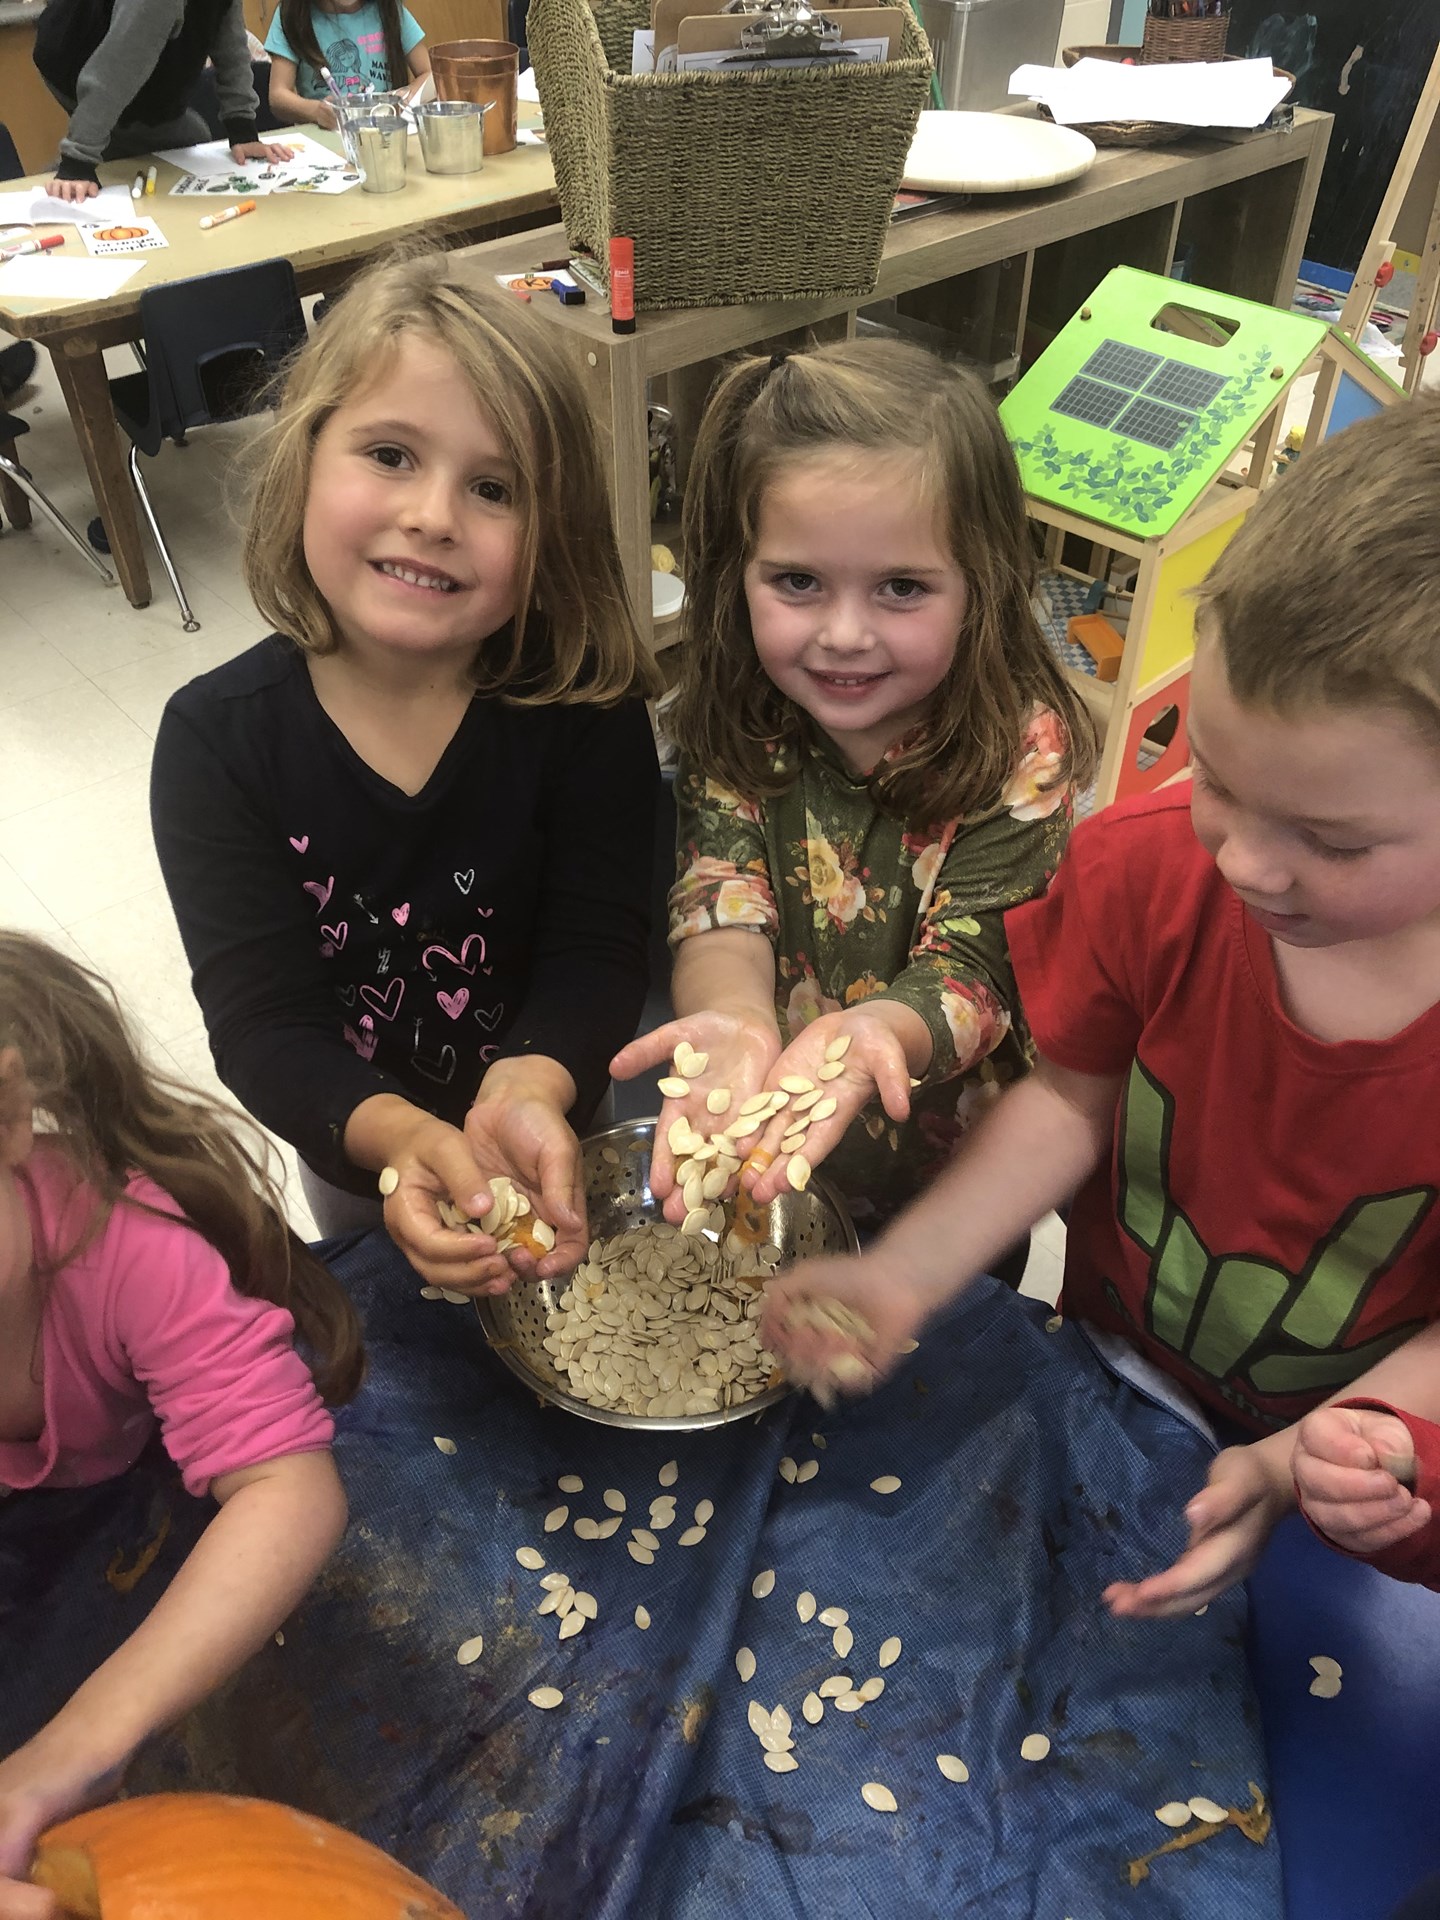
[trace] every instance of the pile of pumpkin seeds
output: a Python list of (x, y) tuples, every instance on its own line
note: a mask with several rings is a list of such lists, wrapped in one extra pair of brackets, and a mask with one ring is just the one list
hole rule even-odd
[[(737, 1150), (765, 1131), (780, 1112), (786, 1115), (779, 1151), (787, 1156), (786, 1179), (793, 1191), (804, 1191), (813, 1170), (803, 1150), (809, 1127), (834, 1115), (839, 1102), (822, 1084), (842, 1076), (851, 1037), (843, 1034), (830, 1042), (818, 1074), (819, 1084), (799, 1074), (781, 1076), (778, 1086), (745, 1099), (724, 1126), (707, 1136), (695, 1131), (683, 1117), (671, 1124), (666, 1139), (677, 1157), (676, 1178), (687, 1202), (685, 1232), (702, 1230), (704, 1202), (722, 1195), (742, 1162)], [(683, 1099), (691, 1095), (692, 1081), (704, 1073), (709, 1059), (682, 1042), (675, 1052), (672, 1074), (657, 1083), (665, 1098)], [(728, 1114), (733, 1100), (732, 1089), (717, 1086), (706, 1093), (706, 1111), (719, 1118)]]

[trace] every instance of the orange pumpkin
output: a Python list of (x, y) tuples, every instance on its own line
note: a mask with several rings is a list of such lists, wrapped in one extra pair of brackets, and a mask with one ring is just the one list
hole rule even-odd
[(330, 1823), (281, 1805), (253, 1799), (198, 1793), (143, 1796), (95, 1808), (51, 1828), (39, 1841), (31, 1879), (57, 1893), (64, 1911), (82, 1920), (466, 1920), (459, 1908), (377, 1848)]

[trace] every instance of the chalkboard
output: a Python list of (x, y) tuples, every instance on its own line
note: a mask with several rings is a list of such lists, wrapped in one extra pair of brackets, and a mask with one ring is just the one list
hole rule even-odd
[(1275, 64), (1296, 74), (1298, 104), (1335, 114), (1335, 125), (1306, 248), (1306, 257), (1353, 272), (1367, 241), (1440, 37), (1440, 0), (1310, 0), (1304, 8), (1276, 7), (1271, 0), (1232, 0), (1228, 53), (1270, 56)]

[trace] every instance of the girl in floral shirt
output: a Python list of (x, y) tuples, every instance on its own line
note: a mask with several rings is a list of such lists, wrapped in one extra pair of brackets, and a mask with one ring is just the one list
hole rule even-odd
[[(670, 896), (676, 1020), (625, 1047), (611, 1067), (623, 1079), (668, 1058), (683, 1041), (708, 1060), (684, 1097), (665, 1102), (651, 1181), (672, 1219), (683, 1215), (665, 1132), (680, 1114), (703, 1133), (721, 1126), (706, 1096), (725, 1087), (732, 1117), (745, 1099), (797, 1075), (823, 1086), (825, 1116), (811, 1124), (803, 1151), (812, 1165), (824, 1159), (860, 1223), (878, 1225), (945, 1162), (977, 1106), (1026, 1067), (1027, 1043), (1004, 940), (1003, 911), (1043, 890), (1069, 836), (1072, 786), (1088, 776), (1093, 749), (1090, 726), (1046, 646), (1029, 603), (1034, 562), (1016, 465), (987, 392), (971, 376), (903, 343), (865, 341), (740, 362), (719, 383), (700, 430), (687, 495), (688, 646), (669, 726), (680, 746), (678, 878)], [(754, 1141), (746, 1179), (762, 1204), (786, 1185), (783, 1113)], [(819, 1082), (828, 1049), (844, 1037), (843, 1072)]]

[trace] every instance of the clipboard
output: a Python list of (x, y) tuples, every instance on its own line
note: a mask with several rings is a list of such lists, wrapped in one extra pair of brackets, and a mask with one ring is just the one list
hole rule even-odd
[[(655, 54), (680, 43), (679, 30), (682, 20), (719, 16), (727, 0), (655, 0), (653, 19)], [(878, 25), (867, 25), (864, 30), (865, 38), (886, 37), (890, 47), (890, 57), (894, 59), (903, 24), (901, 9), (895, 6), (851, 5), (851, 0), (834, 0), (833, 6), (827, 1), (823, 9), (830, 14), (839, 11), (864, 15), (867, 22), (881, 15)], [(729, 37), (705, 47), (685, 47), (685, 51), (739, 48), (739, 31), (745, 15), (724, 15)], [(845, 25), (845, 38), (862, 37), (847, 18)]]
[[(673, 4), (686, 10), (678, 24), (676, 44), (679, 54), (741, 50), (740, 31), (756, 17), (745, 14), (695, 13), (693, 0), (659, 0), (662, 9)], [(896, 59), (904, 23), (899, 9), (892, 6), (848, 6), (838, 9), (825, 6), (826, 13), (843, 13), (843, 40), (883, 40), (886, 44), (885, 60)], [(657, 28), (657, 48), (661, 45)]]

